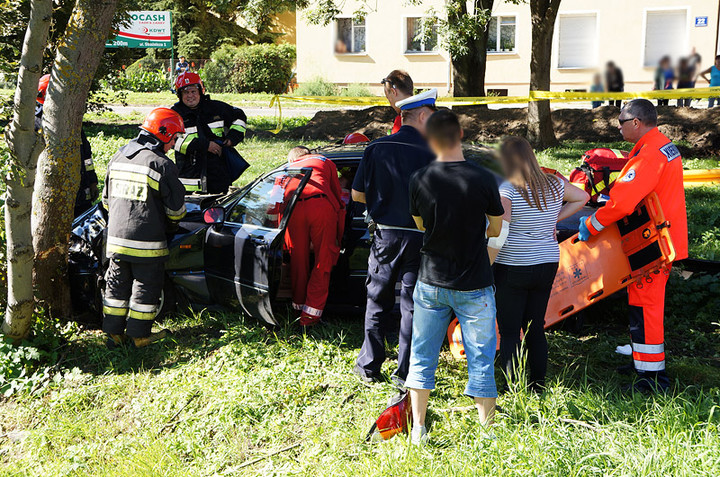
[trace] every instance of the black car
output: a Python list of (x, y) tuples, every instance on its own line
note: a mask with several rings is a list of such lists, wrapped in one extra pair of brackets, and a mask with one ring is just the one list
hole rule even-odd
[[(168, 241), (170, 253), (158, 318), (174, 311), (178, 305), (206, 308), (219, 306), (232, 309), (240, 309), (269, 325), (279, 325), (288, 307), (291, 295), (289, 259), (283, 245), (283, 235), (298, 195), (309, 179), (311, 170), (284, 165), (260, 177), (248, 185), (223, 196), (186, 196), (187, 215), (180, 224), (180, 228)], [(73, 306), (78, 321), (93, 324), (101, 323), (103, 273), (107, 266), (104, 250), (107, 220), (107, 214), (102, 205), (97, 205), (74, 220), (70, 246), (70, 269)], [(332, 275), (327, 307), (365, 307), (365, 285), (370, 242), (371, 238), (366, 221), (364, 204), (350, 202), (341, 255)], [(365, 146), (365, 144), (330, 146), (315, 151), (334, 161), (343, 182), (351, 185)], [(467, 159), (498, 174), (499, 169), (491, 149), (468, 145), (464, 148)], [(287, 184), (287, 177), (299, 178), (299, 185), (294, 195), (286, 198), (282, 184)], [(563, 235), (570, 236), (575, 230), (569, 230)]]

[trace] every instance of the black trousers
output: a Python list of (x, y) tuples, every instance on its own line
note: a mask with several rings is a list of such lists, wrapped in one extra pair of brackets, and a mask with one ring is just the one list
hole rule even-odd
[(497, 321), (501, 339), (500, 344), (500, 357), (501, 365), (510, 380), (515, 380), (521, 343), (520, 334), (521, 329), (525, 334), (525, 344), (528, 355), (527, 364), (529, 371), (529, 382), (531, 386), (543, 386), (546, 374), (548, 353), (544, 327), (544, 319), (558, 263), (547, 263), (531, 266), (510, 266), (496, 263), (494, 267), (496, 293)]
[(135, 263), (119, 260), (111, 259), (105, 276), (106, 280), (106, 286), (103, 305), (103, 331), (110, 334), (126, 334), (131, 337), (138, 338), (150, 336), (153, 322), (157, 312), (164, 282), (164, 262), (159, 260), (149, 263)]
[(381, 367), (386, 358), (385, 345), (385, 337), (388, 329), (392, 323), (397, 281), (401, 281), (400, 301), (401, 319), (399, 338), (398, 367), (396, 374), (405, 381), (409, 368), (410, 345), (412, 333), (413, 295), (420, 263), (420, 251), (423, 241), (423, 234), (415, 231), (395, 230), (376, 230), (370, 252), (368, 264), (367, 293), (367, 300), (364, 341), (356, 363), (368, 376), (380, 376)]

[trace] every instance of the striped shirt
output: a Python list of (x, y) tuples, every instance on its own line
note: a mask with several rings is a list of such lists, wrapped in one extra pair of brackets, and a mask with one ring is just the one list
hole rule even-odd
[(499, 188), (500, 196), (512, 201), (511, 218), (508, 238), (497, 256), (496, 263), (512, 266), (527, 266), (559, 262), (559, 248), (556, 236), (556, 225), (559, 213), (563, 203), (565, 182), (555, 178), (552, 179), (559, 183), (557, 198), (549, 194), (545, 197), (547, 204), (547, 209), (541, 211), (536, 207), (530, 206), (512, 184), (506, 181)]

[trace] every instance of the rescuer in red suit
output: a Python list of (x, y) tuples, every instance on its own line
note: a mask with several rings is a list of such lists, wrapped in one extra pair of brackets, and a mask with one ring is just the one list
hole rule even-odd
[[(657, 129), (657, 114), (654, 106), (649, 100), (637, 99), (627, 103), (619, 115), (619, 127), (624, 139), (635, 144), (628, 161), (610, 192), (608, 202), (591, 216), (582, 218), (580, 222), (580, 240), (588, 240), (591, 235), (596, 235), (606, 227), (632, 213), (638, 204), (652, 192), (656, 192), (666, 218), (670, 224), (670, 233), (676, 253), (676, 261), (688, 257), (688, 234), (682, 160), (678, 148)], [(664, 344), (664, 311), (665, 289), (670, 269), (640, 280), (628, 287), (630, 311), (630, 330), (632, 342), (634, 367), (639, 377), (632, 389), (643, 392), (665, 390), (669, 387), (669, 380), (666, 374)]]
[(384, 93), (389, 102), (391, 107), (396, 111), (397, 115), (394, 121), (390, 134), (396, 134), (402, 125), (402, 121), (400, 113), (400, 109), (396, 105), (397, 102), (408, 98), (414, 95), (414, 84), (412, 79), (407, 72), (400, 70), (394, 70), (381, 80), (384, 89)]
[[(311, 154), (307, 148), (299, 146), (292, 149), (288, 156), (289, 163), (295, 168), (312, 168), (311, 178), (302, 191), (289, 220), (285, 238), (291, 261), (292, 295), (293, 307), (301, 312), (300, 321), (301, 326), (312, 326), (320, 321), (327, 300), (331, 271), (338, 259), (345, 221), (345, 212), (340, 183), (335, 164), (321, 155)], [(298, 184), (297, 180), (290, 180), (285, 191), (286, 197), (293, 194)], [(314, 254), (314, 266), (310, 271), (310, 260), (311, 244)]]

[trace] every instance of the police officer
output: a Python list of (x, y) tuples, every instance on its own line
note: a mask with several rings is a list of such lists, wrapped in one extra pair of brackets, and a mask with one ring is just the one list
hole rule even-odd
[(128, 336), (136, 347), (143, 347), (164, 337), (166, 332), (151, 333), (152, 323), (157, 311), (164, 282), (164, 263), (169, 254), (166, 241), (166, 232), (173, 231), (186, 212), (184, 202), (185, 190), (178, 177), (177, 167), (166, 155), (184, 129), (182, 118), (173, 110), (166, 108), (156, 108), (145, 119), (138, 137), (119, 150), (108, 164), (103, 200), (108, 210), (107, 256), (111, 259), (106, 275), (106, 287), (103, 306), (103, 330), (110, 336), (109, 345), (122, 344)]
[[(94, 164), (92, 158), (92, 153), (90, 144), (84, 132), (81, 129), (80, 170), (80, 186), (76, 198), (74, 209), (74, 216), (76, 217), (90, 208), (99, 195), (98, 184), (98, 179), (94, 169)], [(35, 130), (39, 132), (42, 128), (42, 118), (45, 99), (50, 80), (50, 75), (46, 74), (40, 78), (38, 90), (35, 118)]]
[[(289, 221), (285, 238), (290, 257), (294, 309), (302, 312), (299, 321), (301, 326), (311, 326), (317, 324), (320, 320), (327, 301), (331, 272), (338, 259), (345, 221), (345, 209), (337, 170), (334, 163), (321, 155), (313, 154), (305, 147), (299, 146), (292, 149), (288, 155), (288, 161), (293, 168), (311, 168), (312, 172), (310, 180), (301, 192)], [(285, 191), (286, 197), (294, 192), (295, 188), (291, 182)], [(314, 251), (314, 263), (311, 270), (310, 263), (311, 244)]]
[[(201, 79), (198, 74), (191, 72), (183, 72), (175, 81), (176, 92), (180, 100), (171, 108), (179, 113), (185, 124), (186, 134), (175, 143), (176, 161), (180, 170), (180, 175), (187, 192), (200, 192), (214, 194), (226, 193), (229, 187), (249, 165), (234, 149), (237, 144), (243, 141), (246, 130), (246, 115), (242, 110), (220, 101), (211, 100), (205, 92)], [(234, 162), (241, 162), (240, 167)]]
[(412, 79), (407, 72), (400, 70), (394, 70), (380, 81), (384, 89), (384, 93), (391, 107), (398, 113), (394, 121), (393, 127), (391, 131), (391, 135), (397, 133), (402, 125), (402, 121), (399, 107), (397, 106), (397, 102), (404, 100), (412, 96), (414, 91), (414, 84)]
[[(628, 161), (610, 192), (608, 202), (591, 216), (581, 218), (579, 238), (585, 241), (613, 223), (631, 214), (642, 200), (652, 192), (656, 192), (665, 216), (670, 224), (670, 233), (676, 253), (676, 261), (688, 257), (688, 234), (682, 160), (678, 149), (657, 127), (657, 114), (654, 105), (646, 99), (636, 99), (627, 103), (619, 115), (619, 128), (625, 140), (635, 144)], [(667, 390), (669, 383), (665, 368), (664, 335), (664, 309), (665, 289), (669, 274), (669, 269), (632, 284), (628, 289), (630, 312), (630, 331), (632, 343), (634, 368), (639, 378), (632, 388), (638, 391)]]
[(385, 339), (386, 331), (392, 321), (392, 314), (395, 302), (395, 287), (397, 280), (401, 280), (401, 317), (399, 341), (398, 370), (393, 374), (393, 381), (399, 385), (403, 384), (409, 368), (410, 342), (412, 330), (413, 292), (418, 273), (423, 236), (409, 212), (409, 181), (412, 174), (432, 162), (434, 157), (424, 137), (426, 121), (434, 110), (438, 91), (434, 89), (395, 103), (401, 111), (403, 124), (398, 133), (381, 138), (371, 143), (365, 150), (353, 183), (352, 197), (354, 201), (366, 204), (368, 214), (376, 226), (368, 264), (367, 293), (367, 305), (365, 319), (365, 338), (353, 371), (367, 382), (381, 380), (381, 367), (385, 359)]

